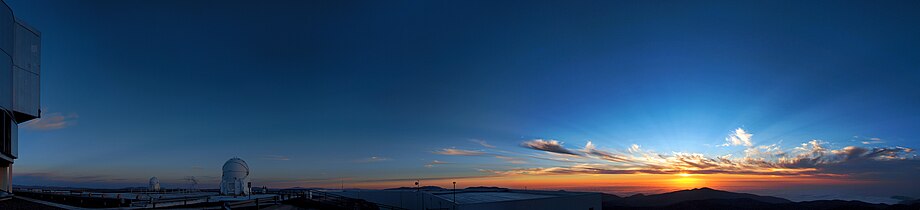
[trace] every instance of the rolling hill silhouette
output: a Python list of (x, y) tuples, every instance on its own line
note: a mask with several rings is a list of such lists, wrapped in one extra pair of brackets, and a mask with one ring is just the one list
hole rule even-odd
[(888, 205), (884, 204), (873, 204), (859, 201), (826, 200), (795, 202), (781, 198), (769, 196), (763, 196), (745, 193), (737, 193), (707, 188), (697, 188), (666, 193), (650, 195), (637, 194), (629, 197), (621, 197), (609, 194), (604, 194), (603, 201), (603, 209), (608, 210), (626, 209), (647, 210), (675, 210), (730, 209), (761, 210), (797, 209), (818, 210), (857, 209), (920, 209), (920, 203)]

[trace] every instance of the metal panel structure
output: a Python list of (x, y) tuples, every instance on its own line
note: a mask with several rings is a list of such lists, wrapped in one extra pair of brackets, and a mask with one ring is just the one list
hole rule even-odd
[[(13, 110), (26, 115), (17, 115), (17, 121), (29, 120), (39, 115), (39, 76), (36, 74), (14, 66), (13, 75)], [(26, 119), (19, 119), (23, 117), (29, 117)]]
[(13, 42), (15, 19), (12, 11), (10, 7), (3, 2), (0, 6), (0, 41), (0, 50), (7, 54), (7, 56), (12, 56), (13, 52)]
[(0, 0), (0, 117), (0, 138), (0, 178), (0, 191), (12, 191), (12, 161), (18, 157), (18, 124), (40, 117), (41, 112), (40, 107), (40, 32), (15, 18), (12, 11), (6, 3)]
[(13, 74), (12, 59), (4, 54), (0, 52), (0, 109), (6, 109), (11, 110), (13, 106)]
[(14, 65), (33, 73), (37, 75), (40, 74), (40, 35), (38, 31), (25, 24), (21, 21), (17, 21), (15, 25), (14, 44), (13, 49)]
[(13, 30), (15, 22), (11, 9), (5, 4), (0, 4), (0, 109), (12, 109), (12, 77), (13, 79), (12, 70), (13, 36)]
[(40, 113), (39, 109), (40, 105), (40, 85), (39, 81), (40, 67), (39, 60), (40, 52), (40, 40), (38, 32), (20, 21), (17, 21), (14, 26), (13, 47), (13, 110), (23, 115), (17, 116), (17, 121), (22, 122), (39, 117)]

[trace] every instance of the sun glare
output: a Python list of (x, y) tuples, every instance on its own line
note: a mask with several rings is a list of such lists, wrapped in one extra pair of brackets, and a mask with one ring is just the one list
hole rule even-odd
[(705, 187), (706, 184), (702, 177), (696, 176), (694, 174), (684, 173), (679, 173), (677, 178), (671, 179), (671, 185), (677, 189), (684, 189), (701, 187)]

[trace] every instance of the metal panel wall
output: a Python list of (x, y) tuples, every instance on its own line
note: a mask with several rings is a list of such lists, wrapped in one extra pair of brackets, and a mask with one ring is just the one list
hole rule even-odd
[(0, 3), (0, 50), (4, 51), (8, 56), (13, 54), (14, 27), (15, 23), (15, 19), (10, 8), (4, 3)]
[(21, 23), (16, 23), (15, 28), (14, 46), (13, 57), (14, 65), (36, 74), (40, 74), (40, 39), (38, 34), (31, 29)]
[(39, 108), (40, 104), (39, 93), (39, 76), (36, 74), (17, 67), (13, 67), (13, 82), (14, 102), (13, 109), (15, 111), (33, 116), (39, 116)]
[(14, 27), (14, 18), (11, 9), (4, 3), (0, 3), (0, 107), (7, 109), (12, 109), (13, 100), (12, 89), (13, 82), (12, 65), (12, 49), (14, 39), (13, 35)]
[(4, 53), (0, 53), (0, 108), (4, 109), (8, 109), (12, 112), (13, 102), (13, 80), (12, 61), (10, 57), (5, 55)]
[(20, 22), (16, 22), (13, 27), (15, 32), (13, 37), (12, 74), (13, 82), (12, 91), (13, 95), (12, 106), (14, 111), (28, 116), (23, 116), (16, 121), (23, 122), (40, 116), (40, 112), (40, 42), (40, 36), (37, 31)]

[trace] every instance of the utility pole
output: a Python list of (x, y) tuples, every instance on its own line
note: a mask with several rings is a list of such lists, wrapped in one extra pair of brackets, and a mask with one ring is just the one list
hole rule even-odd
[(418, 178), (417, 181), (415, 183), (417, 191), (417, 193), (420, 199), (421, 209), (424, 209), (424, 202), (423, 198), (421, 194), (420, 187), (420, 181)]
[(456, 197), (456, 181), (454, 181), (453, 184), (453, 195), (454, 209), (456, 209), (457, 202)]

